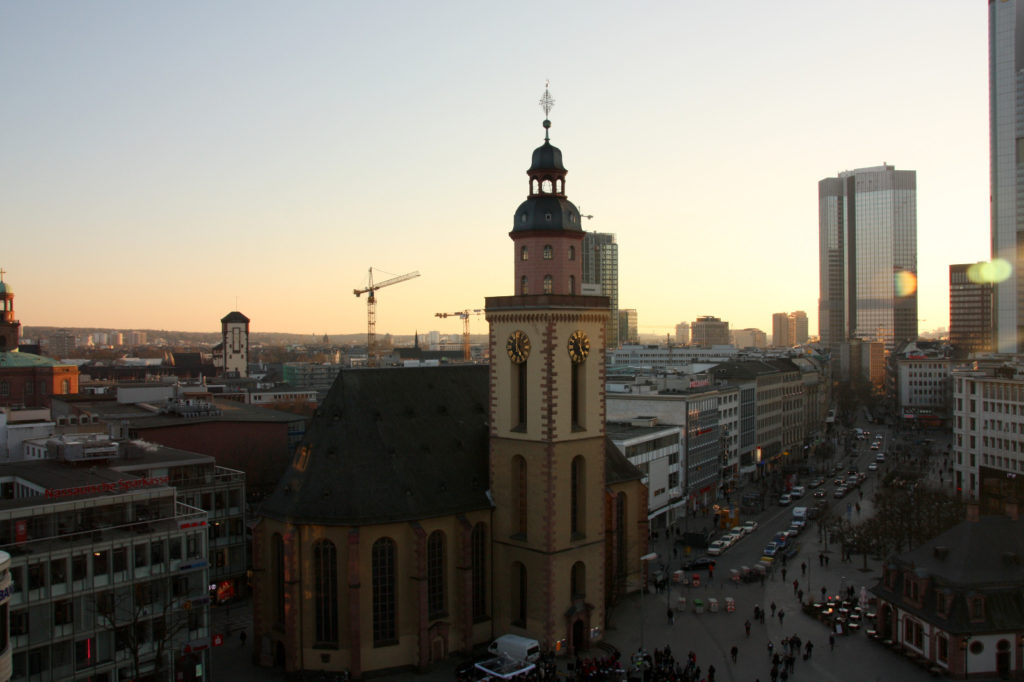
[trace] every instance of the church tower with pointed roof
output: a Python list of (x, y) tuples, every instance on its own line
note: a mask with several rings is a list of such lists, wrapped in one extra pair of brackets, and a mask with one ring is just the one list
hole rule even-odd
[[(603, 512), (605, 484), (605, 324), (609, 313), (606, 297), (580, 295), (581, 270), (580, 247), (583, 237), (578, 209), (566, 198), (562, 153), (550, 143), (550, 120), (544, 119), (545, 142), (534, 151), (529, 171), (529, 196), (516, 210), (510, 235), (514, 245), (515, 290), (512, 296), (486, 298), (486, 314), (490, 325), (491, 391), (490, 412), (490, 480), (495, 506), (493, 532), (495, 575), (495, 615), (499, 630), (536, 637), (545, 649), (585, 650), (599, 635), (605, 619), (605, 529)], [(540, 103), (548, 115), (553, 102), (547, 89)]]

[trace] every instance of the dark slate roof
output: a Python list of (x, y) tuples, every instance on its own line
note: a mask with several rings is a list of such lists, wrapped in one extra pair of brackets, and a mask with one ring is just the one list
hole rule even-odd
[(250, 319), (243, 314), (237, 311), (232, 311), (220, 320), (223, 323), (233, 323), (231, 322), (249, 323)]
[(610, 438), (606, 438), (606, 445), (605, 449), (606, 481), (606, 486), (638, 480), (642, 480), (643, 475), (641, 471), (626, 458), (618, 449)]
[(268, 517), (292, 522), (337, 525), (365, 525), (421, 519), (489, 508), (491, 504), (486, 494), (489, 483), (488, 365), (460, 365), (444, 367), (391, 368), (342, 370), (308, 428), (302, 446), (273, 494), (263, 503), (260, 513)]
[(174, 352), (172, 355), (172, 364), (177, 367), (183, 367), (200, 369), (203, 365), (202, 354), (197, 352)]
[(576, 232), (582, 237), (582, 228), (578, 208), (564, 196), (552, 195), (535, 195), (528, 198), (516, 209), (514, 216), (513, 233), (554, 230)]

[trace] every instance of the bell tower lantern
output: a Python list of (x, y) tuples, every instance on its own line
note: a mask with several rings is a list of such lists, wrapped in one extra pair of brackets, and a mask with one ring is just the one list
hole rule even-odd
[(6, 271), (0, 269), (0, 351), (14, 351), (18, 349), (20, 338), (20, 322), (15, 318), (14, 305), (14, 295), (13, 288), (2, 279)]

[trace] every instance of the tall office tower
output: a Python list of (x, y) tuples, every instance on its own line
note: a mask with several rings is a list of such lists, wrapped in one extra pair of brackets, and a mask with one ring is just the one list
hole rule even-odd
[(690, 325), (686, 322), (681, 322), (675, 326), (675, 342), (679, 345), (688, 345), (690, 341)]
[(63, 359), (73, 357), (77, 344), (75, 336), (70, 330), (64, 329), (59, 329), (50, 336), (46, 344), (47, 353), (51, 356)]
[(889, 351), (900, 343), (917, 338), (916, 211), (916, 171), (896, 171), (891, 164), (842, 172), (836, 177), (819, 180), (819, 333), (824, 346), (835, 349), (851, 338), (882, 341)]
[(623, 309), (618, 311), (618, 337), (621, 342), (625, 344), (636, 344), (639, 342), (638, 335), (638, 315), (636, 309)]
[(692, 345), (706, 347), (717, 345), (730, 345), (731, 339), (729, 329), (729, 323), (713, 316), (702, 316), (691, 323)]
[(1024, 348), (1024, 258), (1024, 196), (1024, 175), (1019, 174), (1019, 164), (1024, 162), (1024, 145), (1020, 131), (1024, 126), (1024, 109), (1018, 102), (1024, 95), (1024, 2), (1013, 0), (994, 2), (989, 0), (990, 176), (991, 257), (1003, 259), (1011, 265), (1011, 276), (994, 285), (993, 298), (995, 350), (1000, 353), (1020, 353)]
[(788, 347), (793, 345), (789, 331), (789, 315), (784, 312), (772, 314), (772, 347)]
[[(585, 232), (582, 244), (582, 282), (581, 293), (601, 295), (608, 298), (611, 314), (606, 328), (607, 344), (608, 349), (616, 349), (620, 344), (618, 333), (618, 248), (614, 234), (591, 232)], [(587, 285), (600, 285), (600, 290), (592, 290)]]
[(949, 269), (949, 305), (950, 311), (949, 340), (957, 357), (964, 358), (973, 353), (992, 352), (992, 303), (993, 287), (991, 283), (983, 281), (977, 274), (983, 264), (950, 264)]
[(792, 345), (799, 345), (806, 344), (809, 338), (808, 327), (808, 319), (805, 311), (795, 311), (789, 314), (789, 332), (790, 340)]

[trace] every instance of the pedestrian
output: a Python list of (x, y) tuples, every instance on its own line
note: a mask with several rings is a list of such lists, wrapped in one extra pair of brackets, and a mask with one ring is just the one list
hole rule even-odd
[(834, 634), (830, 633), (829, 638), (829, 643), (830, 651), (834, 651), (835, 645), (835, 639)]
[(824, 567), (824, 553), (819, 553), (819, 565), (820, 567)]
[(807, 566), (805, 561), (801, 563), (801, 575), (804, 576), (806, 575), (806, 570)]
[(825, 586), (822, 586), (821, 591), (822, 599), (823, 603), (826, 599), (827, 590)]
[(760, 622), (763, 626), (765, 624), (766, 616), (766, 612), (763, 608), (760, 613)]
[(746, 635), (746, 637), (749, 638), (751, 629), (751, 623), (748, 619), (744, 624)]
[(707, 682), (715, 682), (715, 668), (713, 665), (709, 665), (707, 672)]
[(715, 565), (714, 563), (710, 563), (709, 565), (708, 563), (708, 569), (709, 581), (713, 578)]
[(799, 587), (799, 581), (795, 579), (793, 582), (794, 594), (795, 595), (797, 594)]
[(802, 603), (804, 592), (801, 588), (799, 591), (798, 589), (798, 600)]
[(767, 648), (769, 657), (771, 659), (773, 655), (774, 646), (773, 642), (769, 640), (767, 644)]
[(758, 621), (760, 617), (760, 606), (755, 604), (754, 609), (754, 621)]
[(827, 555), (824, 556), (825, 562), (825, 567), (828, 568), (830, 559), (828, 555)]
[(770, 606), (771, 614), (774, 619), (775, 616), (777, 607), (774, 601), (773, 600), (770, 604)]
[(781, 608), (778, 612), (778, 617), (780, 622), (780, 626), (782, 625), (785, 613)]
[(667, 615), (668, 623), (671, 625), (675, 624), (674, 623), (674, 611), (673, 611), (670, 606), (667, 610)]
[[(732, 662), (736, 663), (738, 655), (738, 648), (735, 644), (734, 646), (732, 646), (730, 651)], [(749, 622), (747, 625), (749, 626)]]
[(810, 641), (808, 641), (805, 646), (805, 660), (810, 658), (812, 654), (813, 647), (813, 643)]

